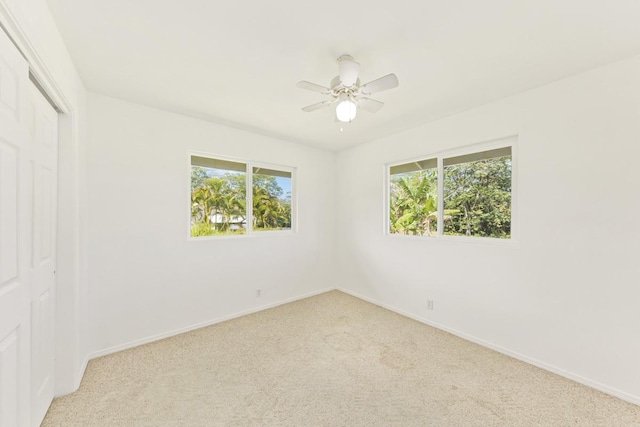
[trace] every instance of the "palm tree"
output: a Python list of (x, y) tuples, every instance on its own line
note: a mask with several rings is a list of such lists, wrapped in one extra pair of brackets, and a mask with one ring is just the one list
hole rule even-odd
[(287, 220), (289, 218), (284, 218), (285, 214), (285, 209), (279, 199), (271, 194), (268, 189), (262, 187), (254, 186), (254, 194), (253, 198), (254, 206), (254, 228), (280, 228), (280, 223)]
[(398, 232), (405, 234), (424, 235), (430, 236), (437, 221), (437, 184), (435, 170), (417, 171), (410, 175), (399, 176), (391, 180), (391, 196), (390, 211), (391, 233)]
[[(210, 208), (207, 212), (207, 221), (211, 221), (211, 217), (215, 218), (214, 226), (218, 231), (220, 227), (218, 220), (218, 215), (221, 215), (225, 222), (226, 200), (227, 196), (225, 186), (226, 188), (226, 181), (220, 178), (214, 177), (205, 180), (204, 186), (205, 184), (209, 189), (210, 193), (209, 204)], [(225, 224), (223, 222), (223, 230)]]
[(211, 188), (206, 185), (200, 185), (193, 190), (191, 195), (192, 207), (192, 219), (194, 222), (209, 223), (210, 219), (209, 214), (212, 204), (212, 195)]

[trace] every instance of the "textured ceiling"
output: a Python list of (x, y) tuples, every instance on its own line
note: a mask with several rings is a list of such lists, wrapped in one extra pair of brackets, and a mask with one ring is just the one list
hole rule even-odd
[[(613, 61), (640, 53), (640, 0), (495, 0), (433, 1), (399, 0), (388, 2), (326, 0), (322, 2), (285, 1), (153, 0), (47, 0), (83, 81), (89, 90), (251, 131), (332, 150), (339, 150), (398, 132)], [(400, 87), (372, 96), (386, 105), (374, 115), (362, 111), (341, 133), (330, 108), (307, 114), (300, 108), (324, 99), (321, 95), (295, 88), (296, 81), (306, 80), (325, 85), (337, 74), (337, 57), (349, 53), (361, 64), (360, 77), (363, 83), (392, 72), (398, 75)]]

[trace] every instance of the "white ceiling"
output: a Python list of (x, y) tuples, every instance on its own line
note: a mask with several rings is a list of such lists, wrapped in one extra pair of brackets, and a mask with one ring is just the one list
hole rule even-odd
[[(250, 1), (216, 0), (46, 0), (88, 90), (269, 135), (336, 151), (370, 141), (616, 60), (640, 53), (640, 0), (414, 0), (372, 1), (354, 0), (311, 2), (296, 0)], [(398, 75), (400, 87), (372, 96), (386, 104), (377, 114), (362, 113), (341, 133), (330, 108), (306, 114), (300, 108), (324, 99), (322, 95), (296, 88), (299, 79), (326, 85), (337, 73), (336, 59), (342, 54), (351, 54), (361, 65), (360, 77), (363, 83), (392, 72)]]

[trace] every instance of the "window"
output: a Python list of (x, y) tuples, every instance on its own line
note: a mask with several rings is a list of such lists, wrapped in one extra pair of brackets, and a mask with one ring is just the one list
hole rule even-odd
[(292, 174), (291, 172), (255, 167), (253, 169), (253, 229), (257, 231), (280, 230), (291, 230), (291, 190)]
[(438, 186), (437, 159), (433, 158), (390, 167), (390, 181), (389, 185), (390, 199), (390, 211), (389, 232), (393, 234), (403, 234), (427, 236), (433, 236), (437, 232)]
[(514, 137), (483, 145), (484, 149), (468, 150), (450, 155), (443, 155), (390, 166), (388, 170), (388, 233), (429, 237), (448, 236), (458, 236), (511, 239), (512, 223), (512, 147)]
[[(190, 155), (191, 173), (191, 195), (190, 234), (192, 238), (212, 236), (228, 236), (250, 234), (255, 231), (292, 230), (293, 215), (292, 210), (292, 199), (293, 169), (266, 165), (255, 165), (250, 162), (241, 162), (195, 155)], [(253, 188), (249, 193), (246, 188)]]
[(443, 159), (444, 175), (444, 210), (445, 214), (444, 235), (458, 235), (480, 237), (511, 238), (511, 188), (512, 184), (511, 147), (503, 148)]

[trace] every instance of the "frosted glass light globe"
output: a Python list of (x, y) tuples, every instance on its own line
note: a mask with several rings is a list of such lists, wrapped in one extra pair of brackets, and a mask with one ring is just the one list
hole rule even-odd
[(351, 122), (355, 118), (356, 114), (357, 107), (354, 101), (348, 100), (343, 100), (337, 105), (336, 110), (336, 115), (338, 120), (342, 122)]

